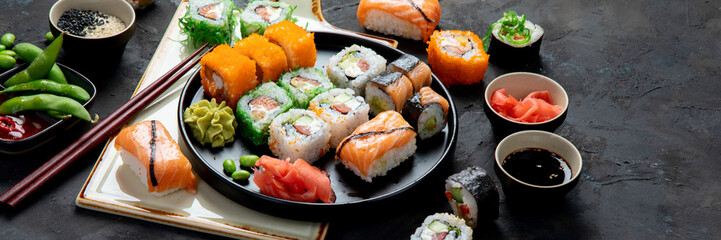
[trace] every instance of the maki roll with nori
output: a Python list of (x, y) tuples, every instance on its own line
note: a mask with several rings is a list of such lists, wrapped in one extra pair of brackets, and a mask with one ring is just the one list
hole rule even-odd
[(358, 96), (364, 96), (365, 86), (368, 81), (382, 72), (386, 70), (386, 59), (379, 55), (373, 50), (355, 44), (347, 47), (329, 59), (329, 64), (327, 69), (327, 73), (332, 82), (338, 87), (343, 88), (352, 88)]
[(439, 240), (472, 239), (472, 234), (473, 230), (467, 226), (464, 220), (459, 218), (454, 215), (445, 213), (436, 213), (425, 218), (425, 219), (421, 226), (417, 228), (414, 234), (410, 236), (410, 240)]
[(333, 85), (323, 71), (315, 68), (301, 68), (291, 72), (284, 73), (280, 78), (279, 85), (283, 88), (290, 94), (294, 101), (294, 105), (299, 108), (304, 109), (308, 108), (309, 101), (319, 94), (327, 91), (333, 87)]
[(413, 85), (405, 76), (398, 72), (384, 72), (372, 79), (366, 84), (365, 97), (370, 106), (370, 111), (371, 115), (376, 115), (387, 110), (402, 112), (404, 104), (413, 94)]
[(421, 88), (426, 86), (430, 86), (432, 82), (431, 71), (430, 67), (425, 63), (414, 56), (408, 54), (404, 54), (404, 55), (392, 62), (388, 66), (388, 71), (396, 72), (400, 72), (410, 80), (413, 85), (414, 92), (418, 92)]
[(327, 153), (329, 149), (330, 129), (330, 125), (310, 111), (301, 109), (290, 109), (290, 110), (277, 116), (272, 122), (270, 126), (270, 135), (268, 140), (268, 144), (272, 152), (281, 159), (288, 159), (292, 162), (298, 159), (302, 159), (311, 164)]
[(274, 118), (281, 113), (285, 112), (293, 106), (292, 100), (283, 89), (278, 86), (273, 82), (267, 82), (262, 84), (252, 91), (248, 92), (238, 101), (236, 114), (239, 124), (241, 135), (257, 146), (267, 143), (269, 126)]
[(235, 7), (231, 0), (189, 0), (186, 14), (179, 20), (180, 30), (188, 36), (187, 41), (197, 48), (199, 46), (205, 43), (216, 44), (230, 44), (233, 40), (233, 34), (236, 22), (232, 12)]
[(439, 133), (446, 125), (449, 106), (448, 101), (429, 87), (423, 87), (406, 102), (402, 113), (405, 119), (417, 130), (418, 136), (422, 139), (427, 139)]
[(469, 227), (475, 227), (479, 220), (484, 220), (488, 221), (497, 219), (499, 215), (499, 193), (497, 188), (492, 179), (483, 168), (472, 166), (458, 173), (454, 174), (448, 177), (445, 187), (446, 189), (445, 193), (449, 203), (455, 214), (464, 219)]
[(286, 3), (273, 1), (251, 1), (246, 7), (240, 16), (241, 31), (244, 38), (245, 37), (253, 33), (263, 34), (267, 26), (286, 20), (293, 20), (292, 14), (295, 8)]
[[(544, 31), (540, 26), (526, 19), (525, 15), (518, 16), (516, 12), (512, 11), (508, 11), (496, 23), (492, 24), (483, 40), (487, 47), (488, 52), (491, 56), (491, 61), (495, 64), (509, 65), (516, 63), (529, 63), (537, 60), (539, 56), (540, 48)], [(487, 43), (490, 39), (490, 44)]]
[(355, 96), (355, 92), (351, 89), (334, 88), (313, 98), (310, 102), (309, 110), (313, 112), (325, 121), (329, 123), (331, 136), (330, 143), (330, 148), (336, 148), (344, 138), (348, 136), (360, 125), (369, 120), (369, 106), (365, 101), (363, 97)]

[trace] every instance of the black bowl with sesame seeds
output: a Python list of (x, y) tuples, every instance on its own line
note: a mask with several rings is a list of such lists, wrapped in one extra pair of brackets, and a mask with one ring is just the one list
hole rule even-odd
[(127, 43), (135, 33), (135, 12), (131, 5), (124, 0), (60, 0), (53, 5), (49, 13), (49, 24), (53, 35), (57, 36), (62, 32), (66, 32), (63, 47), (67, 60), (98, 64), (113, 64), (120, 59)]

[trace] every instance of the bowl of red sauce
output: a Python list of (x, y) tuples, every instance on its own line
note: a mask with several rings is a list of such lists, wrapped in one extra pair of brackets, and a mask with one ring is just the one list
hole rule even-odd
[[(70, 128), (77, 123), (83, 120), (73, 117), (61, 120), (54, 118), (44, 112), (32, 111), (26, 111), (13, 114), (6, 114), (0, 115), (0, 153), (17, 154), (31, 150), (53, 139), (59, 133)], [(82, 104), (86, 109), (90, 108), (96, 94), (96, 89), (94, 85), (88, 78), (64, 65), (56, 63), (62, 71), (69, 83), (81, 87), (89, 93), (90, 99)], [(0, 82), (4, 82), (9, 78), (19, 72), (27, 68), (28, 64), (21, 64), (1, 74), (0, 75)], [(11, 94), (6, 94), (0, 93), (0, 104), (16, 95)], [(5, 88), (0, 83), (0, 90)]]
[(564, 122), (568, 111), (569, 99), (567, 93), (560, 84), (550, 78), (539, 74), (526, 72), (515, 72), (499, 76), (489, 83), (484, 94), (484, 111), (490, 122), (495, 135), (499, 139), (519, 131), (528, 130), (540, 130), (552, 132)]

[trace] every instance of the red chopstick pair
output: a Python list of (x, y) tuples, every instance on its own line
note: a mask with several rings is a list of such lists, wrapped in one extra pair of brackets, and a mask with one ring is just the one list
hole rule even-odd
[(175, 82), (183, 76), (200, 61), (200, 57), (194, 58), (199, 54), (210, 44), (206, 44), (151, 84), (113, 112), (103, 120), (99, 122), (69, 146), (1, 195), (0, 196), (0, 202), (10, 207), (14, 207), (29, 195), (36, 191), (42, 185), (83, 155), (102, 142), (113, 136), (126, 122), (161, 94)]

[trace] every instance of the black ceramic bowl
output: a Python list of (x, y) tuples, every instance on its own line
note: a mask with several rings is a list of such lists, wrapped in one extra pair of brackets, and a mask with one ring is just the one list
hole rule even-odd
[[(497, 139), (501, 139), (506, 136), (512, 133), (525, 130), (540, 130), (552, 132), (564, 122), (567, 114), (569, 102), (567, 93), (557, 82), (545, 76), (539, 74), (526, 72), (515, 72), (502, 75), (490, 82), (486, 88), (484, 96), (484, 111), (490, 122)], [(500, 89), (506, 89), (506, 93), (512, 96), (520, 101), (531, 92), (547, 90), (550, 93), (553, 104), (558, 105), (562, 107), (562, 113), (554, 118), (543, 122), (535, 123), (527, 123), (515, 121), (500, 115), (491, 107), (490, 102), (493, 93)]]
[[(42, 121), (46, 121), (49, 126), (30, 136), (19, 140), (12, 140), (0, 139), (0, 152), (4, 153), (17, 154), (22, 153), (35, 148), (53, 139), (58, 133), (68, 129), (77, 123), (82, 120), (75, 117), (62, 120), (55, 119), (43, 113), (30, 113), (36, 115)], [(79, 73), (61, 64), (57, 64), (64, 74), (67, 79), (68, 83), (76, 85), (81, 87), (87, 91), (91, 97), (87, 102), (83, 103), (86, 109), (90, 108), (96, 94), (96, 89), (93, 83), (88, 79)], [(4, 82), (12, 76), (26, 68), (29, 64), (23, 64), (11, 69), (4, 73), (0, 74), (0, 82)], [(0, 90), (4, 88), (0, 84)]]
[[(498, 145), (495, 152), (495, 171), (497, 176), (500, 180), (504, 194), (509, 201), (551, 201), (563, 198), (567, 192), (574, 188), (578, 181), (581, 170), (583, 165), (581, 156), (578, 150), (571, 142), (560, 136), (550, 132), (534, 130), (527, 130), (514, 133), (503, 139)], [(538, 148), (548, 150), (561, 156), (566, 162), (570, 168), (571, 172), (571, 176), (570, 180), (560, 184), (549, 186), (536, 185), (524, 182), (513, 176), (503, 167), (503, 163), (507, 156), (515, 151), (526, 148)]]
[[(451, 154), (455, 144), (458, 129), (456, 109), (450, 94), (437, 77), (433, 76), (432, 89), (447, 99), (450, 103), (447, 127), (433, 137), (417, 142), (417, 149), (413, 156), (389, 171), (387, 175), (374, 178), (372, 183), (365, 182), (345, 167), (339, 161), (335, 161), (333, 152), (327, 154), (312, 164), (328, 172), (336, 198), (335, 203), (314, 203), (298, 202), (276, 198), (262, 194), (253, 181), (253, 175), (246, 181), (234, 181), (223, 171), (222, 161), (231, 157), (237, 163), (239, 157), (248, 154), (273, 156), (267, 145), (255, 146), (237, 133), (235, 141), (221, 148), (216, 149), (201, 145), (192, 135), (188, 126), (183, 121), (183, 111), (192, 104), (208, 98), (204, 93), (198, 70), (190, 78), (181, 93), (178, 110), (178, 122), (180, 129), (180, 137), (179, 144), (190, 151), (187, 155), (195, 172), (206, 182), (223, 195), (251, 209), (286, 218), (327, 221), (335, 219), (343, 219), (360, 214), (368, 214), (394, 205), (401, 196), (430, 176), (442, 163), (452, 160)], [(372, 49), (390, 62), (400, 57), (404, 53), (394, 48), (353, 35), (315, 32), (315, 40), (317, 51), (317, 59), (315, 67), (319, 69), (326, 69), (329, 59), (344, 48), (356, 44)]]
[(49, 14), (49, 23), (51, 31), (54, 36), (58, 36), (62, 31), (58, 26), (58, 19), (67, 11), (72, 9), (89, 10), (102, 12), (116, 17), (125, 23), (126, 28), (119, 32), (113, 35), (105, 37), (83, 37), (70, 34), (66, 34), (64, 38), (63, 47), (65, 51), (65, 57), (74, 61), (97, 64), (112, 64), (119, 60), (125, 48), (126, 44), (134, 34), (135, 30), (135, 14), (134, 10), (130, 4), (124, 0), (59, 0), (51, 8)]

